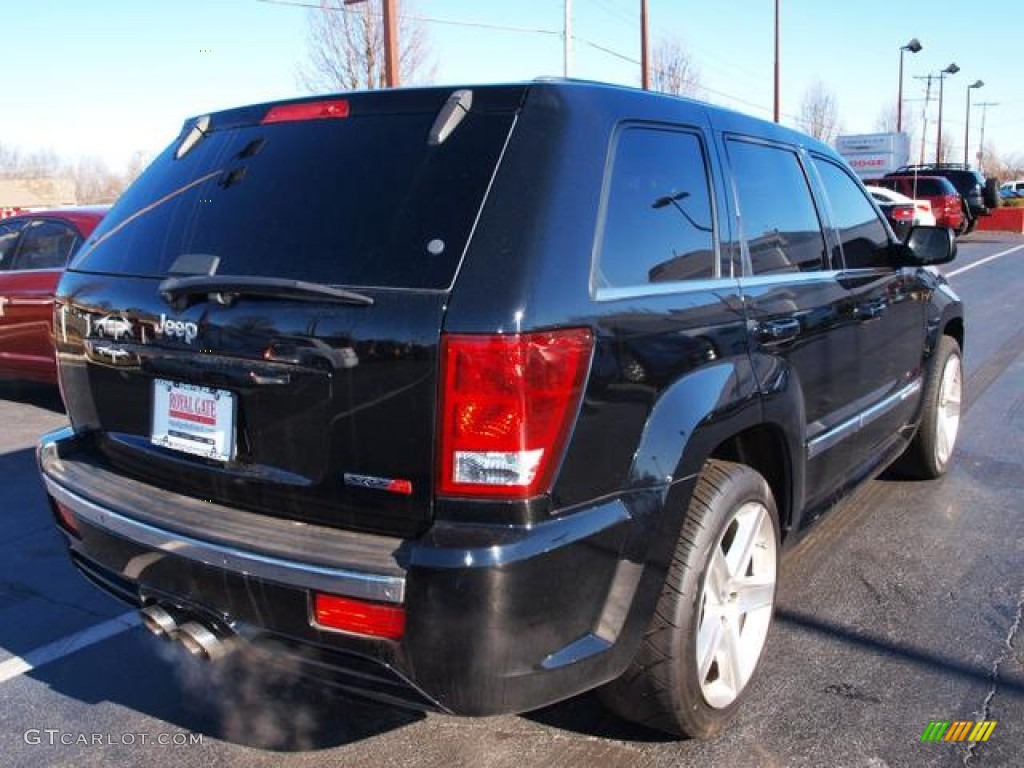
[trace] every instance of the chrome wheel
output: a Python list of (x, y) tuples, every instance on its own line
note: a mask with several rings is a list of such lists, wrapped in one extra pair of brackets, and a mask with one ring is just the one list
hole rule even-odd
[(747, 502), (735, 512), (712, 552), (702, 591), (700, 619), (696, 642), (696, 661), (702, 695), (709, 706), (720, 709), (729, 706), (740, 694), (755, 670), (765, 642), (771, 619), (775, 593), (777, 548), (773, 525), (766, 507), (758, 502)]
[(936, 424), (935, 461), (938, 466), (945, 466), (951, 456), (956, 439), (960, 420), (962, 393), (962, 369), (960, 357), (954, 354), (948, 358), (942, 372), (942, 377), (939, 394)]

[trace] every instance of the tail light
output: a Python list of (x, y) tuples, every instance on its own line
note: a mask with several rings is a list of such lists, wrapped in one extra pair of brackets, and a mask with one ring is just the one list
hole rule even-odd
[(579, 404), (593, 348), (593, 337), (587, 328), (555, 331), (505, 335), (444, 335), (441, 344), (440, 426), (437, 491), (440, 495), (504, 498), (523, 498), (548, 492)]
[(892, 211), (894, 220), (904, 222), (909, 222), (913, 220), (914, 216), (914, 208), (911, 206), (896, 206)]

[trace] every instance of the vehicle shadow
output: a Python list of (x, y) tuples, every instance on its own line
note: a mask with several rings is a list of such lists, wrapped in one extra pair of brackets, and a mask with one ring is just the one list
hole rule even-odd
[[(159, 734), (187, 732), (238, 746), (283, 753), (296, 753), (334, 749), (396, 730), (424, 719), (423, 713), (403, 710), (348, 696), (344, 692), (266, 665), (257, 665), (242, 652), (215, 663), (195, 661), (175, 644), (154, 639), (139, 627), (67, 658), (32, 671), (30, 676), (66, 698), (88, 705), (87, 710), (107, 702), (148, 718), (149, 722), (128, 725), (134, 732), (147, 731), (153, 741)], [(61, 725), (68, 728), (68, 716), (62, 713)]]
[(595, 692), (589, 692), (532, 712), (523, 713), (521, 717), (536, 723), (561, 730), (602, 739), (638, 743), (675, 743), (688, 740), (621, 719), (606, 708), (601, 702)]
[[(810, 614), (789, 609), (778, 609), (774, 620), (781, 625), (787, 625), (803, 631), (823, 635), (831, 640), (869, 650), (875, 655), (892, 658), (908, 664), (939, 670), (944, 674), (970, 681), (988, 684), (992, 682), (992, 667), (981, 664), (970, 664), (952, 656), (933, 653), (863, 631), (819, 618)], [(1024, 695), (1024, 678), (1001, 675), (999, 679), (999, 689), (1013, 695)]]
[(39, 407), (60, 414), (65, 413), (65, 409), (57, 386), (31, 382), (0, 380), (0, 400), (6, 400)]

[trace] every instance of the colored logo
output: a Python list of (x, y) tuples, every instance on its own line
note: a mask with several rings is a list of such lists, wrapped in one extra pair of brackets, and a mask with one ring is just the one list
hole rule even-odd
[(930, 721), (923, 733), (920, 740), (926, 742), (946, 741), (951, 742), (983, 742), (988, 740), (997, 725), (997, 721)]

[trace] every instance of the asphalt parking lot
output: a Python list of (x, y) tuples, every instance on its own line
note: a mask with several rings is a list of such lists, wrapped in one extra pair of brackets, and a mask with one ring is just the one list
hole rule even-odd
[[(880, 477), (823, 519), (783, 559), (777, 620), (768, 644), (767, 663), (731, 729), (714, 743), (679, 741), (618, 721), (589, 694), (535, 713), (473, 720), (402, 712), (351, 700), (250, 664), (237, 655), (220, 665), (200, 665), (140, 630), (131, 611), (92, 587), (71, 568), (49, 516), (34, 466), (33, 446), (39, 434), (66, 422), (56, 392), (41, 387), (0, 384), (0, 740), (0, 764), (16, 766), (160, 765), (524, 766), (1001, 766), (1021, 765), (1024, 752), (1024, 428), (1024, 326), (1019, 319), (1024, 275), (1024, 237), (978, 233), (962, 240), (959, 259), (944, 270), (967, 305), (966, 381), (969, 403), (953, 470), (940, 482), (908, 483)], [(998, 721), (990, 739), (984, 743), (921, 742), (922, 733), (931, 720)]]

